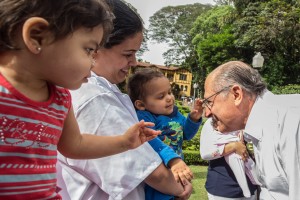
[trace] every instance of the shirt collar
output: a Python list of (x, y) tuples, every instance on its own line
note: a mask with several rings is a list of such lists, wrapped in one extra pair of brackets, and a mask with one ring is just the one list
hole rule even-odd
[(273, 94), (267, 90), (265, 90), (261, 95), (257, 96), (255, 103), (254, 103), (249, 115), (244, 131), (246, 134), (246, 141), (247, 139), (254, 140), (252, 139), (261, 140), (262, 136), (263, 128), (264, 120), (265, 122), (263, 111), (265, 110), (266, 106), (265, 100)]
[(101, 76), (99, 76), (93, 72), (91, 72), (91, 78), (89, 78), (89, 81), (96, 83), (98, 85), (104, 86), (108, 88), (112, 91), (116, 93), (121, 93), (121, 92), (117, 86), (118, 85), (110, 83), (107, 79)]

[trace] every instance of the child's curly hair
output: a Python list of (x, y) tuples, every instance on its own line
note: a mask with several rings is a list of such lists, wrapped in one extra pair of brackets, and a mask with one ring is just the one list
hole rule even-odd
[(163, 73), (159, 70), (154, 68), (154, 67), (149, 66), (148, 68), (141, 68), (137, 70), (134, 74), (130, 76), (128, 80), (126, 90), (127, 88), (127, 92), (130, 98), (133, 103), (137, 100), (144, 100), (147, 94), (147, 92), (145, 88), (146, 84), (150, 82), (152, 80), (156, 78), (165, 77)]

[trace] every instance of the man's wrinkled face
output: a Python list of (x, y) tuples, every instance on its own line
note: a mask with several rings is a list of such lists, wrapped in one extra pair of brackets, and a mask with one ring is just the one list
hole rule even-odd
[(238, 120), (243, 116), (239, 116), (239, 109), (236, 105), (236, 101), (235, 96), (233, 92), (232, 87), (227, 85), (222, 88), (218, 90), (214, 90), (213, 84), (213, 79), (209, 76), (205, 83), (204, 103), (205, 107), (205, 117), (211, 117), (213, 125), (218, 131), (223, 132), (228, 132), (236, 130), (241, 126), (241, 120)]

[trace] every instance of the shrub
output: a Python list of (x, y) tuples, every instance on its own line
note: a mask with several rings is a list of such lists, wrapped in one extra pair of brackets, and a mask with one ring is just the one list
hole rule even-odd
[(183, 144), (183, 150), (192, 150), (199, 151), (200, 149), (200, 141), (201, 131), (204, 124), (206, 120), (206, 118), (203, 118), (202, 123), (197, 133), (192, 139), (188, 141), (184, 141)]
[(284, 86), (275, 86), (272, 88), (272, 92), (275, 94), (299, 94), (300, 92), (300, 85), (296, 85), (291, 84)]
[(200, 155), (200, 153), (201, 152), (197, 151), (184, 150), (184, 160), (187, 165), (202, 165), (206, 166), (208, 165), (208, 161), (202, 159)]

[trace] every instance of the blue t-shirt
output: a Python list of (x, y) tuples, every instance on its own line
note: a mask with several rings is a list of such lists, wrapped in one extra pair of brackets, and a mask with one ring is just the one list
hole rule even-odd
[[(182, 145), (184, 140), (189, 140), (193, 138), (198, 131), (202, 121), (202, 117), (197, 123), (192, 121), (189, 116), (187, 118), (182, 115), (178, 110), (178, 109), (175, 105), (173, 111), (169, 116), (152, 114), (148, 111), (144, 111), (138, 110), (137, 113), (139, 120), (144, 120), (150, 122), (152, 122), (156, 125), (152, 128), (155, 130), (160, 130), (163, 132), (156, 138), (158, 138), (173, 149), (183, 160)], [(174, 196), (164, 194), (150, 187), (151, 186), (145, 185), (145, 194), (146, 200), (171, 200), (175, 199)], [(161, 148), (154, 147), (152, 140), (148, 143), (153, 147), (155, 151)], [(157, 142), (155, 146), (158, 144)], [(164, 158), (161, 159), (164, 160)]]
[(153, 114), (147, 110), (143, 111), (144, 110), (138, 110), (137, 113), (138, 119), (152, 122), (156, 125), (152, 129), (162, 131), (161, 135), (157, 137), (162, 140), (165, 144), (169, 145), (175, 152), (183, 158), (182, 148), (183, 140), (189, 140), (193, 138), (199, 129), (202, 121), (202, 117), (197, 123), (192, 121), (189, 116), (187, 118), (181, 114), (175, 105), (173, 111), (170, 115), (159, 115)]

